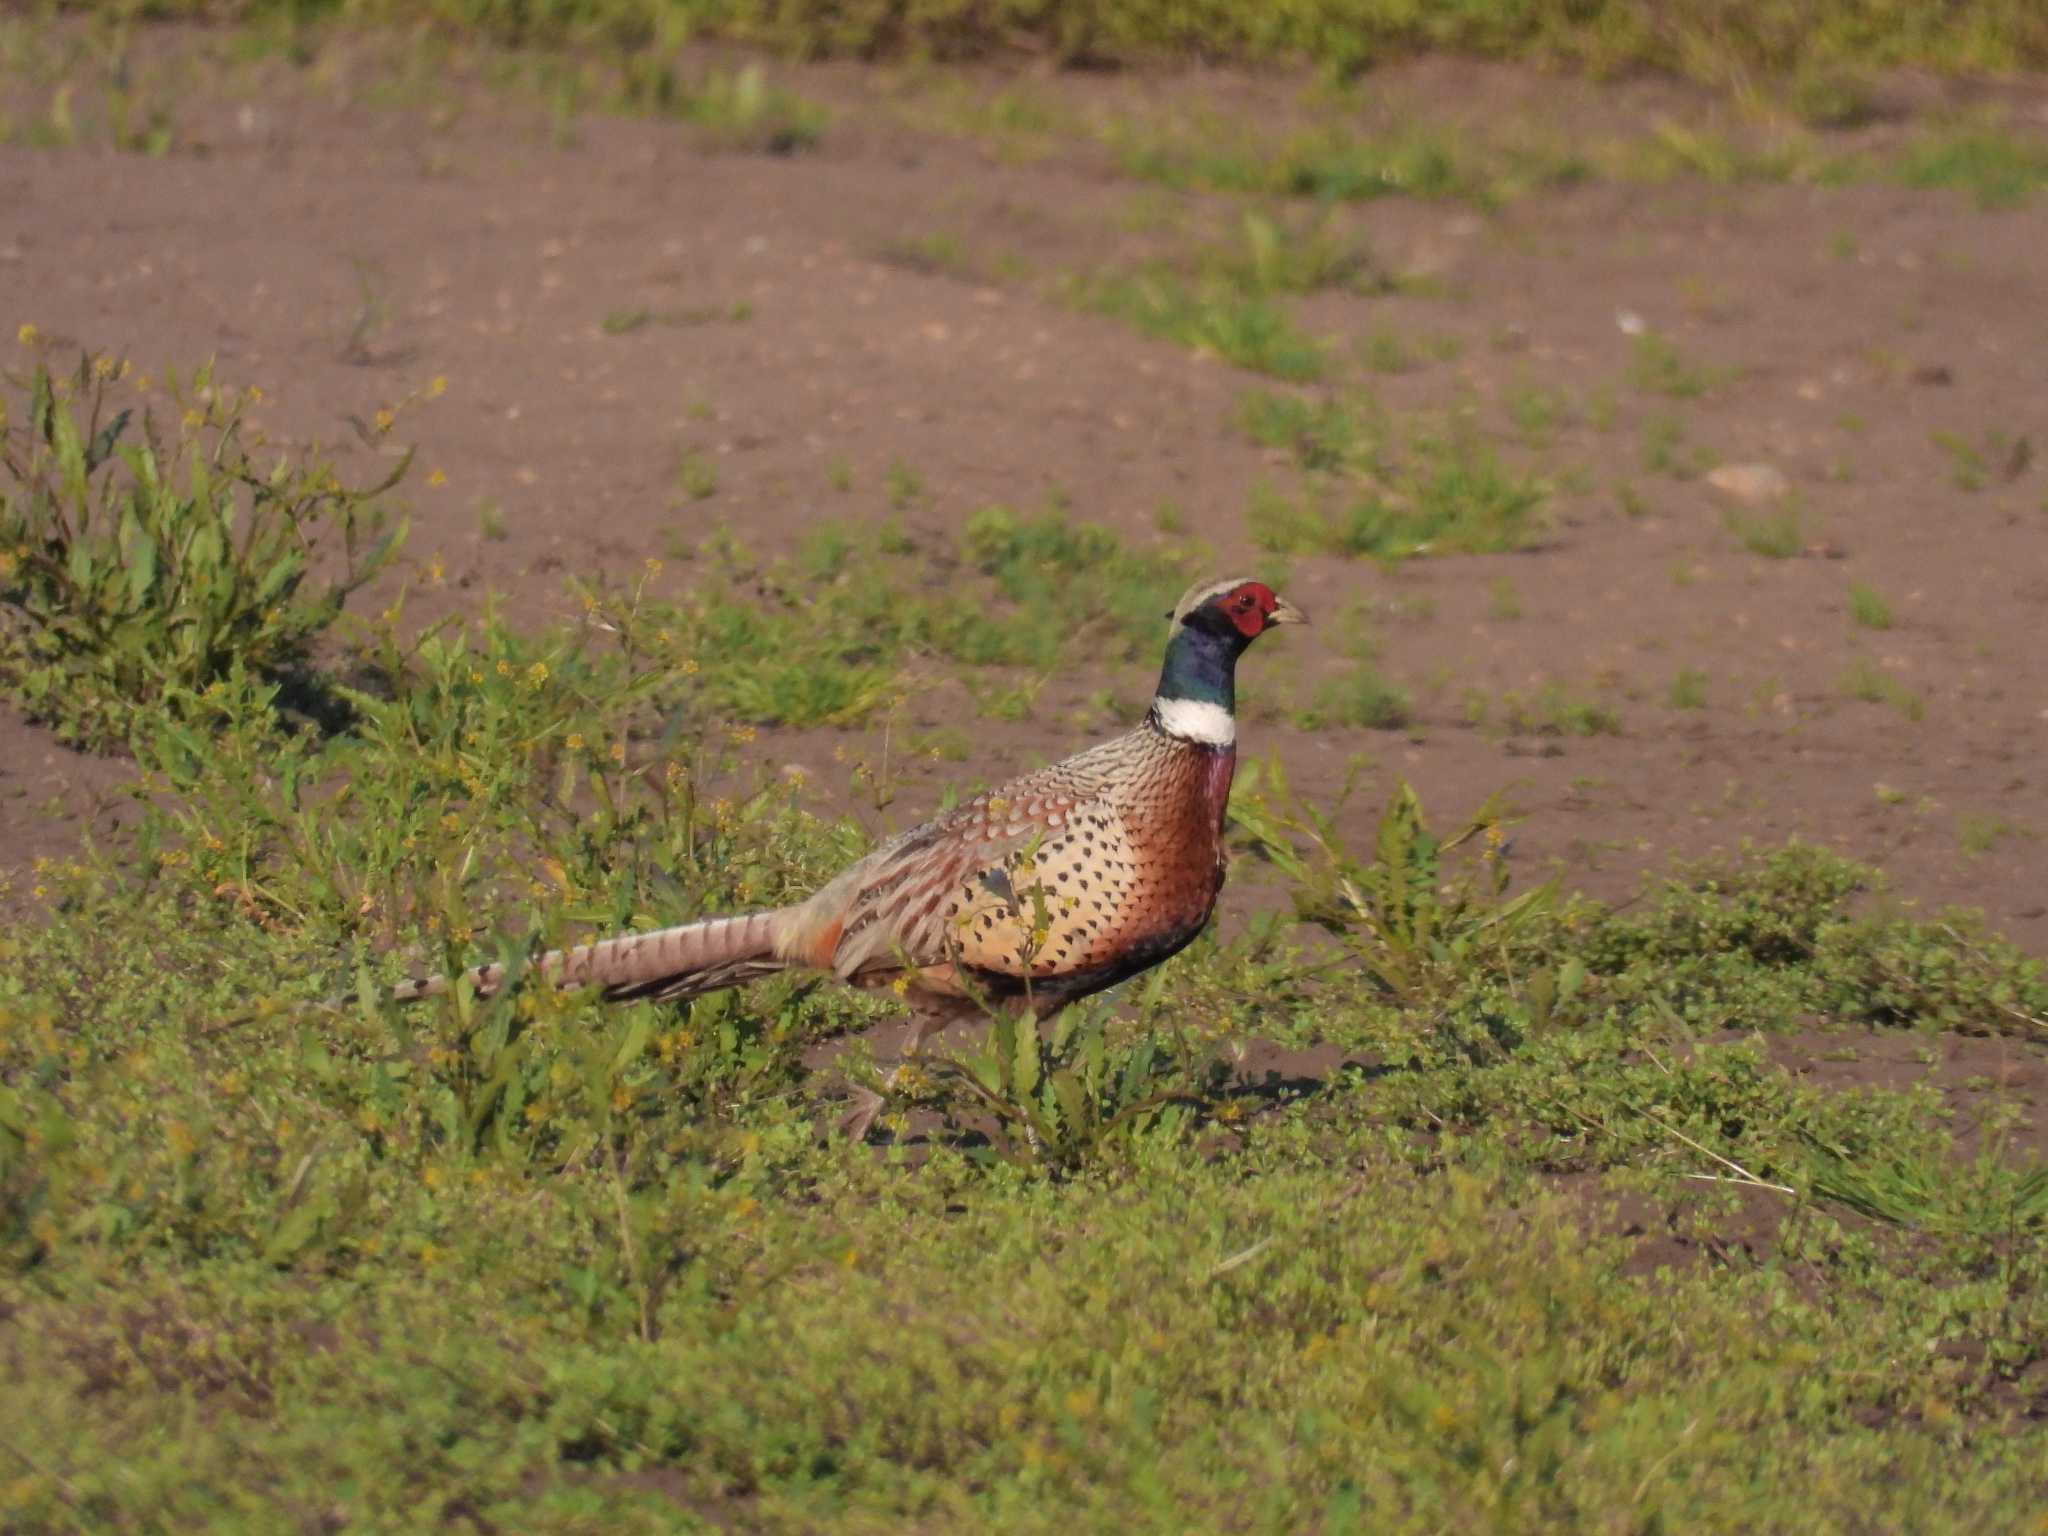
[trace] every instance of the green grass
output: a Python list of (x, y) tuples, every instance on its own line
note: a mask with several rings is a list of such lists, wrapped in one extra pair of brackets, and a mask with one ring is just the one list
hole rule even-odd
[(1322, 377), (1326, 359), (1325, 347), (1299, 329), (1286, 310), (1272, 298), (1243, 292), (1221, 281), (1193, 282), (1169, 269), (1160, 267), (1137, 272), (1101, 274), (1077, 286), (1076, 295), (1081, 306), (1127, 323), (1147, 335), (1217, 357), (1237, 367), (1291, 381), (1308, 381)]
[[(118, 744), (138, 725), (203, 711), (210, 690), (292, 681), (351, 595), (385, 567), (404, 537), (379, 500), (405, 476), (410, 450), (377, 486), (348, 489), (325, 462), (271, 461), (265, 441), (243, 421), (261, 393), (216, 387), (210, 368), (168, 377), (146, 397), (127, 363), (106, 355), (81, 356), (75, 368), (52, 370), (30, 325), (20, 335), (39, 352), (19, 411), (0, 401), (0, 609), (0, 684), (29, 717), (53, 724), (68, 741), (98, 749)], [(357, 427), (369, 441), (388, 436), (405, 401)]]
[(1670, 340), (1653, 332), (1647, 332), (1634, 339), (1627, 378), (1633, 387), (1641, 391), (1679, 399), (1691, 399), (1705, 395), (1720, 387), (1735, 376), (1734, 370), (1710, 367), (1691, 360)]
[(1513, 691), (1502, 696), (1500, 718), (1509, 731), (1554, 736), (1620, 735), (1621, 721), (1618, 712), (1607, 703), (1586, 696), (1562, 683), (1547, 683), (1528, 696)]
[(1708, 700), (1708, 674), (1697, 668), (1681, 668), (1675, 676), (1668, 691), (1667, 702), (1672, 709), (1693, 710), (1706, 708)]
[[(717, 535), (694, 552), (687, 591), (582, 590), (579, 623), (526, 630), (491, 607), (421, 632), (398, 612), (322, 627), (302, 666), (336, 707), (309, 719), (271, 669), (264, 624), (229, 625), (219, 664), (176, 714), (154, 706), (154, 674), (111, 667), (125, 641), (190, 627), (139, 540), (72, 534), (80, 566), (129, 605), (75, 655), (128, 720), (138, 791), (128, 829), (102, 851), (37, 865), (0, 940), (0, 1431), (0, 1524), (11, 1530), (685, 1530), (1848, 1531), (2001, 1528), (2041, 1506), (2048, 1318), (2048, 1174), (2011, 1147), (2016, 1106), (1974, 1095), (1966, 1117), (1924, 1084), (1834, 1093), (1771, 1066), (1772, 1037), (1795, 1028), (2007, 1035), (2015, 1053), (2048, 1045), (2048, 972), (1961, 913), (1922, 917), (1890, 904), (1874, 872), (1800, 844), (1668, 874), (1613, 909), (1523, 878), (1500, 807), (1434, 825), (1397, 780), (1376, 813), (1292, 793), (1276, 765), (1242, 763), (1229, 812), (1234, 877), (1256, 911), (1052, 1027), (967, 1030), (911, 1074), (874, 1145), (829, 1136), (840, 1078), (806, 1061), (892, 1013), (891, 1001), (784, 978), (684, 1005), (617, 1005), (531, 989), (388, 1008), (381, 983), (592, 933), (796, 900), (925, 807), (890, 806), (887, 770), (864, 772), (874, 824), (811, 815), (752, 727), (867, 720), (934, 668), (998, 695), (1083, 656), (1141, 690), (1193, 552), (1131, 545), (1054, 505), (982, 508), (945, 535), (827, 524), (776, 560)], [(10, 398), (0, 507), (145, 512), (93, 448), (112, 423), (51, 389)], [(1354, 401), (1343, 419), (1247, 406), (1290, 442), (1320, 441), (1332, 482), (1394, 474), (1415, 506), (1451, 454), (1447, 505), (1484, 486), (1456, 446), (1375, 428)], [(184, 453), (158, 455), (179, 518), (215, 510), (225, 425), (202, 411)], [(1316, 700), (1331, 723), (1392, 724), (1363, 616), (1341, 624), (1354, 665)], [(1606, 706), (1561, 687), (1501, 703), (1511, 729), (1586, 733), (1619, 727)], [(319, 465), (265, 459), (283, 534), (330, 534)], [(1246, 1043), (1321, 1055), (1246, 1073)], [(222, 542), (207, 582), (242, 570)]]
[(1968, 193), (1980, 209), (2007, 209), (2021, 206), (2037, 191), (2048, 185), (2048, 146), (2035, 137), (2017, 135), (2003, 125), (1989, 124), (1933, 134), (1907, 148), (1897, 166), (1897, 177), (1912, 186), (1954, 188)]
[[(820, 1136), (804, 1051), (878, 1016), (875, 1004), (778, 982), (676, 1009), (541, 995), (303, 1011), (352, 972), (449, 963), (496, 939), (787, 899), (859, 849), (863, 833), (803, 816), (780, 790), (710, 799), (715, 760), (617, 763), (604, 748), (652, 706), (617, 649), (539, 651), (504, 638), (402, 652), (351, 732), (319, 742), (273, 730), (259, 696), (222, 707), (211, 752), (165, 753), (139, 860), (49, 870), (48, 918), (0, 939), (0, 1263), (14, 1376), (0, 1426), (21, 1462), (4, 1487), (13, 1524), (276, 1530), (311, 1505), (335, 1520), (408, 1529), (457, 1507), (526, 1531), (876, 1528), (939, 1520), (985, 1528), (1470, 1528), (1576, 1532), (1624, 1505), (1690, 1529), (1839, 1531), (1999, 1522), (2038, 1495), (2043, 1431), (2017, 1409), (2048, 1330), (2043, 1176), (1991, 1136), (1965, 1154), (1927, 1089), (1828, 1094), (1771, 1068), (1757, 1032), (1818, 1015), (1851, 1026), (2048, 1031), (2042, 969), (1961, 922), (1915, 922), (1858, 904), (1870, 873), (1812, 848), (1682, 874), (1615, 912), (1540, 887), (1510, 893), (1507, 829), (1491, 809), (1445, 836), (1397, 791), (1366, 854), (1270, 775), (1248, 774), (1233, 821), (1302, 920), (1212, 941), (1053, 1032), (993, 1031), (934, 1059), (904, 1090), (940, 1127), (912, 1156)], [(1372, 1068), (1232, 1086), (1227, 1048), (1244, 1037), (1334, 1046)], [(1683, 1234), (1701, 1256), (1649, 1274), (1635, 1261), (1642, 1229)], [(569, 771), (592, 816), (545, 793)]]
[(1412, 424), (1405, 433), (1369, 396), (1340, 395), (1323, 398), (1254, 390), (1240, 399), (1239, 423), (1256, 442), (1289, 450), (1307, 480), (1292, 496), (1266, 484), (1255, 487), (1246, 520), (1253, 543), (1275, 554), (1331, 553), (1391, 560), (1429, 553), (1498, 553), (1527, 547), (1541, 534), (1549, 485), (1503, 461), (1467, 417)]
[(1917, 722), (1925, 717), (1925, 702), (1921, 695), (1867, 657), (1857, 657), (1844, 673), (1841, 685), (1844, 694), (1863, 702), (1886, 704), (1909, 721)]
[(716, 462), (700, 450), (686, 448), (678, 456), (674, 479), (676, 490), (681, 497), (690, 501), (701, 501), (713, 496), (718, 490), (719, 478)]
[(1890, 603), (1872, 587), (1861, 583), (1851, 583), (1848, 595), (1850, 615), (1853, 623), (1861, 627), (1885, 631), (1893, 626), (1894, 616)]
[(1398, 731), (1409, 724), (1413, 716), (1412, 702), (1406, 692), (1386, 679), (1368, 659), (1353, 662), (1341, 676), (1322, 682), (1315, 691), (1312, 704), (1294, 714), (1294, 723), (1306, 731), (1343, 727)]
[(890, 506), (897, 511), (904, 511), (917, 504), (924, 494), (925, 484), (922, 474), (902, 460), (892, 460), (885, 473), (884, 480), (885, 496)]
[(676, 0), (657, 8), (642, 0), (567, 0), (536, 11), (475, 0), (243, 0), (223, 8), (189, 0), (163, 0), (157, 14), (220, 15), (295, 28), (324, 16), (437, 24), (520, 44), (552, 42), (672, 46), (687, 34), (757, 42), (794, 53), (969, 58), (1013, 50), (1024, 40), (1062, 60), (1129, 60), (1166, 55), (1245, 59), (1302, 58), (1345, 76), (1384, 59), (1429, 49), (1575, 65), (1609, 73), (1642, 67), (1675, 72), (1721, 86), (1762, 76), (1812, 77), (1806, 93), (1824, 105), (1843, 90), (1824, 82), (1859, 71), (1908, 65), (1945, 71), (2000, 74), (2048, 65), (2048, 28), (2026, 0), (1961, 0), (1937, 10), (1876, 0), (1822, 0), (1793, 16), (1754, 0), (1681, 0), (1651, 18), (1621, 0), (1536, 0), (1530, 4), (1422, 12), (1397, 0), (1315, 0), (1278, 10), (1240, 0), (1200, 10), (1155, 0), (1106, 7), (1061, 0), (998, 16), (965, 0), (934, 0), (907, 13), (798, 0), (770, 8), (740, 0)]
[(1787, 507), (1773, 512), (1746, 512), (1732, 507), (1724, 513), (1724, 524), (1745, 550), (1767, 559), (1780, 560), (1796, 557), (1804, 551), (1807, 541), (1804, 519), (1797, 507)]
[(1705, 447), (1690, 442), (1683, 422), (1673, 413), (1656, 413), (1645, 418), (1642, 424), (1640, 462), (1645, 472), (1664, 475), (1681, 481), (1697, 478), (1713, 467), (1714, 457)]

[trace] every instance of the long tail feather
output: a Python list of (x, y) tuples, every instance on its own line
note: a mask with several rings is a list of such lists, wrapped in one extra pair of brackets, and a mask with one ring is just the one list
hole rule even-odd
[[(774, 949), (778, 912), (768, 911), (727, 918), (713, 918), (646, 933), (629, 934), (543, 955), (531, 968), (561, 988), (598, 987), (607, 1001), (686, 999), (749, 981), (786, 968)], [(392, 988), (393, 1001), (406, 1003), (449, 992), (455, 982), (449, 976), (408, 979)], [(496, 963), (471, 969), (465, 975), (478, 996), (491, 996), (503, 985), (507, 968)]]

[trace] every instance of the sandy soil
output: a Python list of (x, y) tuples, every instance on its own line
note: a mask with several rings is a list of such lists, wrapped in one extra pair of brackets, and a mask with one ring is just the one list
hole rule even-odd
[[(1143, 547), (1168, 500), (1229, 567), (1253, 560), (1243, 515), (1254, 484), (1284, 472), (1233, 424), (1239, 394), (1265, 382), (1059, 303), (1057, 276), (1157, 247), (1161, 224), (1222, 209), (1118, 178), (1097, 152), (1025, 158), (908, 120), (904, 79), (839, 68), (784, 73), (835, 113), (819, 149), (790, 157), (714, 152), (679, 125), (585, 116), (564, 139), (533, 104), (456, 86), (377, 106), (343, 67), (304, 75), (228, 70), (184, 107), (170, 155), (0, 146), (0, 346), (29, 320), (55, 341), (120, 351), (147, 368), (217, 357), (221, 375), (265, 389), (264, 426), (281, 440), (349, 443), (346, 424), (445, 376), (446, 395), (407, 410), (399, 436), (422, 444), (406, 570), (417, 617), (474, 608), (495, 591), (537, 618), (566, 610), (565, 575), (628, 571), (724, 525), (771, 551), (818, 519), (883, 516), (888, 465), (912, 465), (925, 482), (912, 525), (945, 529), (988, 501), (1030, 505), (1054, 491)], [(1672, 858), (1801, 836), (1882, 865), (1912, 900), (1975, 905), (2029, 948), (2048, 950), (2048, 647), (2048, 469), (2008, 454), (1970, 491), (1934, 434), (2047, 445), (2048, 203), (1987, 213), (1953, 191), (1688, 184), (1587, 186), (1514, 203), (1499, 214), (1396, 198), (1342, 212), (1387, 268), (1431, 275), (1430, 296), (1317, 296), (1300, 313), (1316, 333), (1457, 339), (1458, 356), (1368, 381), (1397, 414), (1475, 399), (1509, 440), (1499, 401), (1531, 382), (1590, 398), (1626, 373), (1631, 315), (1738, 379), (1700, 400), (1664, 400), (1618, 385), (1611, 425), (1565, 424), (1534, 457), (1564, 477), (1542, 547), (1512, 556), (1418, 560), (1393, 571), (1332, 558), (1295, 560), (1288, 594), (1321, 615), (1364, 601), (1378, 618), (1384, 670), (1417, 696), (1417, 721), (1401, 734), (1248, 724), (1248, 751), (1280, 754), (1309, 793), (1327, 793), (1362, 752), (1372, 787), (1404, 774), (1447, 816), (1508, 785), (1524, 814), (1517, 856), (1608, 896)], [(68, 755), (43, 732), (0, 710), (0, 866), (72, 847), (124, 770)], [(1107, 728), (1070, 708), (1093, 687), (1142, 700), (1146, 670), (1056, 679), (1035, 722), (992, 729), (943, 688), (919, 699), (911, 723), (968, 725), (984, 747), (968, 762), (915, 766), (890, 815), (919, 815), (943, 778), (995, 774), (1064, 752)], [(1715, 490), (1643, 468), (1643, 424), (1663, 414), (1719, 461), (1776, 465), (1806, 507), (1807, 553), (1769, 561), (1739, 546)], [(1498, 735), (1466, 723), (1467, 690), (1530, 692), (1553, 680), (1620, 710), (1619, 736)], [(1295, 111), (1297, 81), (1212, 76), (1047, 82), (1077, 93), (1162, 93), (1243, 113)], [(1384, 82), (1410, 102), (1470, 107), (1477, 83), (1543, 111), (1545, 81), (1434, 65)], [(1246, 665), (1301, 695), (1343, 664), (1328, 625)], [(1555, 86), (1560, 110), (1630, 123), (1672, 107), (1669, 88)], [(879, 752), (879, 733), (764, 733), (763, 751), (802, 762)], [(1860, 656), (1924, 699), (1924, 718), (1849, 696), (1841, 680)], [(904, 240), (943, 231), (978, 259), (969, 278), (902, 259)], [(1846, 613), (1852, 581), (1891, 599), (1896, 627), (1859, 631)], [(717, 492), (692, 502), (673, 483), (685, 449), (716, 463)], [(1681, 668), (1705, 674), (1705, 708), (1669, 706)], [(671, 319), (608, 335), (605, 316), (643, 308)], [(851, 492), (827, 484), (834, 460), (851, 467)], [(505, 537), (484, 537), (483, 509), (502, 513)], [(829, 801), (845, 771), (813, 779)], [(1501, 617), (1504, 579), (1522, 612)]]

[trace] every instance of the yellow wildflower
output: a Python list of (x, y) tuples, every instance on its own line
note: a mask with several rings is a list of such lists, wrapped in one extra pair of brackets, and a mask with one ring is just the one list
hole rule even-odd
[(40, 339), (40, 333), (37, 327), (31, 323), (22, 323), (19, 328), (17, 334), (17, 339), (20, 345), (27, 346), (35, 346)]
[(448, 386), (448, 381), (445, 375), (436, 375), (430, 381), (425, 391), (425, 398), (434, 399), (440, 397), (446, 390)]
[(438, 488), (446, 484), (447, 476), (443, 470), (436, 468), (429, 472), (426, 478), (426, 483), (429, 488)]
[(395, 413), (390, 407), (382, 407), (375, 414), (374, 423), (379, 433), (389, 431), (395, 422)]

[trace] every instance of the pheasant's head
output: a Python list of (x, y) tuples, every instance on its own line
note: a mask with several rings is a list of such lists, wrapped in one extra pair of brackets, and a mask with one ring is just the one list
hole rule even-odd
[(1263, 583), (1247, 578), (1197, 584), (1174, 608), (1165, 661), (1151, 713), (1155, 726), (1169, 735), (1207, 748), (1227, 749), (1234, 744), (1234, 667), (1244, 649), (1270, 626), (1307, 623), (1307, 615)]
[(1307, 623), (1306, 613), (1283, 598), (1262, 582), (1241, 577), (1197, 584), (1182, 597), (1171, 615), (1177, 633), (1184, 625), (1237, 643), (1238, 650), (1273, 625)]

